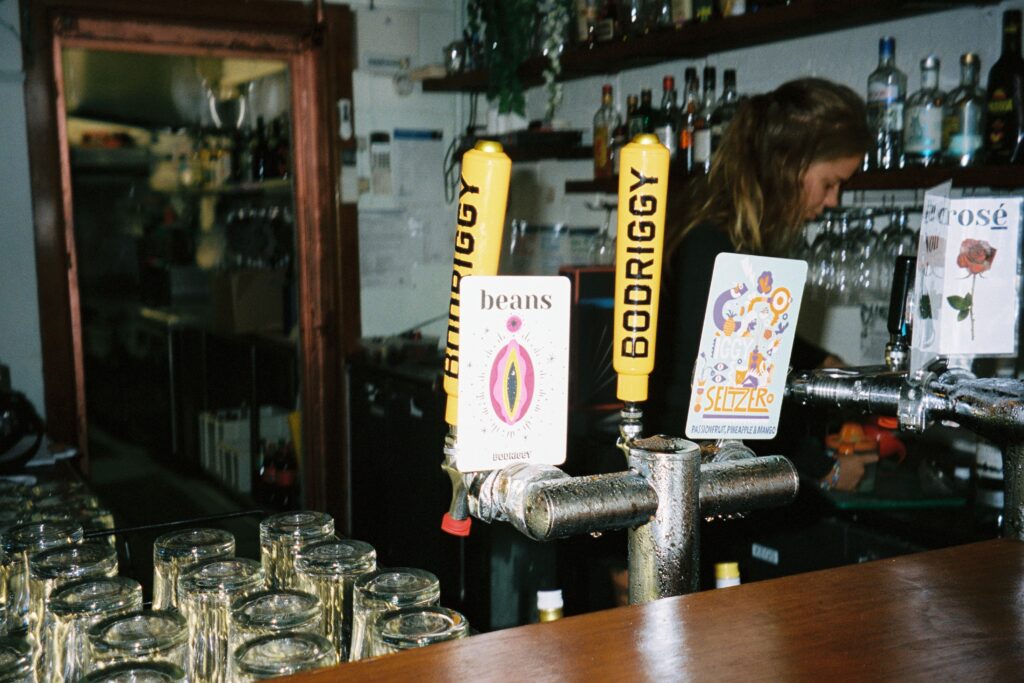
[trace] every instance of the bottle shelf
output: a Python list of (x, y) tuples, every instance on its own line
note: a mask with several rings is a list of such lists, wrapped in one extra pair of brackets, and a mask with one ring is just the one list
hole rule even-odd
[[(843, 185), (843, 191), (884, 190), (903, 190), (926, 189), (951, 179), (954, 187), (985, 187), (1004, 190), (1024, 188), (1024, 166), (1012, 165), (984, 165), (966, 168), (939, 167), (911, 167), (893, 170), (859, 172)], [(566, 180), (565, 193), (617, 193), (617, 177), (599, 179)], [(673, 189), (679, 189), (686, 181), (688, 177), (670, 176), (670, 184)]]
[[(627, 40), (596, 44), (592, 47), (576, 46), (565, 49), (561, 60), (562, 72), (559, 80), (572, 80), (680, 59), (700, 59), (712, 54), (940, 11), (971, 4), (979, 6), (997, 4), (997, 0), (972, 0), (968, 3), (940, 0), (791, 0), (789, 4), (766, 8), (756, 13), (713, 20), (703, 23), (689, 23), (677, 29), (665, 29)], [(477, 70), (422, 81), (424, 92), (481, 92), (487, 89), (487, 71)], [(526, 88), (542, 84), (542, 73), (547, 62), (546, 58), (536, 57), (528, 60), (520, 67), (520, 76)]]

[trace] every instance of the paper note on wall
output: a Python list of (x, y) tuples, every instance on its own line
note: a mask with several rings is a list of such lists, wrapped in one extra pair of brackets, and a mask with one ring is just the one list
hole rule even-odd
[(949, 183), (930, 190), (926, 195), (919, 244), (914, 303), (911, 370), (916, 370), (938, 356), (995, 356), (1016, 354), (1018, 341), (1021, 197), (980, 197), (948, 198)]
[(770, 439), (776, 435), (789, 364), (808, 267), (804, 261), (722, 253), (716, 259), (691, 389), (691, 398), (685, 433), (688, 438), (711, 439), (725, 438)]

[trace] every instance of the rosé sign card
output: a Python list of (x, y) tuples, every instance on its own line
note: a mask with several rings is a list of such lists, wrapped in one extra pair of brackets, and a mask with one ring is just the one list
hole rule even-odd
[(926, 192), (918, 249), (912, 342), (912, 369), (916, 370), (937, 356), (1015, 355), (1017, 347), (1021, 202), (1021, 197), (976, 197), (950, 198), (948, 183)]
[(460, 309), (461, 314), (457, 468), (461, 471), (492, 470), (516, 463), (558, 465), (565, 461), (568, 401), (570, 286), (568, 278), (553, 276), (473, 276), (462, 279)]
[(695, 439), (737, 438), (742, 439), (770, 439), (776, 435), (808, 265), (804, 261), (723, 253), (716, 258), (691, 390), (691, 398), (685, 433), (687, 437)]

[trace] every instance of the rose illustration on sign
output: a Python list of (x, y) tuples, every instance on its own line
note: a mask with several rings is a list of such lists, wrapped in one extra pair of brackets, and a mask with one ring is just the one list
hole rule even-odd
[(971, 340), (975, 340), (975, 322), (974, 309), (976, 280), (982, 274), (990, 270), (997, 251), (986, 241), (967, 238), (961, 244), (960, 251), (957, 257), (957, 265), (967, 271), (966, 277), (971, 277), (971, 287), (969, 292), (962, 296), (955, 295), (947, 297), (947, 301), (952, 308), (958, 311), (957, 320), (962, 321), (969, 318), (971, 325)]
[[(489, 377), (490, 399), (492, 408), (499, 419), (509, 425), (515, 424), (526, 415), (534, 396), (535, 375), (533, 361), (526, 349), (513, 339), (500, 349), (492, 365)], [(522, 326), (521, 319), (513, 315), (507, 322), (506, 327), (510, 332), (517, 332)]]

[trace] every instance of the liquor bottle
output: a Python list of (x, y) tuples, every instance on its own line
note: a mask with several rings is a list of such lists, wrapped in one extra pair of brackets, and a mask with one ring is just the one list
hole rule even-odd
[(721, 562), (715, 564), (715, 568), (716, 588), (723, 588), (740, 585), (741, 584), (738, 563), (734, 562)]
[(885, 37), (879, 41), (879, 65), (869, 76), (867, 86), (868, 93), (867, 104), (869, 124), (875, 135), (874, 148), (868, 152), (866, 167), (872, 169), (894, 169), (900, 166), (902, 155), (903, 110), (906, 93), (907, 82), (906, 75), (895, 66), (895, 38)]
[(693, 145), (694, 125), (700, 105), (699, 83), (696, 68), (689, 67), (685, 69), (683, 105), (681, 109), (679, 129), (679, 139), (677, 157), (677, 167), (688, 174), (693, 168)]
[(637, 95), (629, 95), (627, 98), (627, 113), (625, 117), (616, 128), (613, 134), (612, 149), (612, 156), (613, 174), (617, 177), (619, 170), (620, 151), (629, 141), (629, 123), (631, 119), (635, 118), (639, 105), (639, 101)]
[(716, 18), (716, 0), (693, 0), (692, 4), (694, 20), (698, 22), (706, 22)]
[(597, 8), (598, 0), (576, 0), (576, 15), (577, 23), (576, 38), (578, 44), (591, 47), (595, 40), (595, 34), (597, 19)]
[(739, 95), (736, 88), (736, 69), (726, 69), (723, 73), (723, 89), (722, 96), (712, 113), (710, 122), (711, 136), (711, 154), (714, 155), (720, 145), (722, 137), (729, 123), (735, 115), (739, 102)]
[(290, 176), (291, 170), (291, 147), (290, 138), (291, 130), (289, 117), (287, 113), (283, 113), (279, 118), (278, 144), (275, 153), (275, 159), (277, 166), (277, 177), (282, 178), (286, 178)]
[(663, 96), (659, 109), (655, 114), (653, 124), (654, 132), (662, 143), (670, 151), (670, 159), (676, 159), (678, 145), (679, 111), (677, 103), (677, 94), (675, 88), (675, 79), (671, 76), (664, 76), (663, 81)]
[(1021, 28), (1022, 14), (1020, 10), (1006, 10), (1003, 15), (1003, 34), (1001, 55), (993, 65), (989, 73), (986, 95), (987, 113), (985, 144), (987, 160), (994, 163), (1024, 163), (1024, 91), (1024, 60), (1021, 56)]
[(602, 104), (594, 115), (593, 124), (593, 139), (594, 173), (595, 178), (609, 177), (613, 174), (612, 151), (612, 137), (620, 122), (620, 116), (613, 103), (612, 85), (606, 83), (602, 88)]
[(647, 16), (645, 0), (620, 0), (619, 4), (620, 14), (619, 24), (622, 35), (627, 38), (634, 38), (642, 35), (647, 29)]
[(980, 61), (976, 53), (967, 53), (961, 56), (961, 85), (948, 95), (944, 112), (943, 129), (943, 152), (947, 161), (954, 165), (966, 167), (975, 164), (979, 161), (983, 138), (983, 125), (985, 106), (985, 95), (978, 86), (980, 67)]
[(594, 35), (597, 42), (608, 42), (616, 40), (621, 36), (621, 31), (619, 21), (619, 9), (617, 0), (603, 0), (597, 13), (597, 18)]
[(928, 166), (936, 164), (941, 159), (942, 139), (942, 123), (945, 100), (945, 93), (938, 88), (940, 63), (940, 59), (932, 54), (921, 61), (921, 88), (906, 100), (904, 130), (904, 151), (906, 164)]
[(652, 25), (651, 29), (665, 29), (670, 28), (674, 25), (672, 9), (673, 4), (672, 0), (649, 0), (649, 5), (651, 9), (650, 13)]
[(563, 598), (561, 590), (544, 590), (542, 591), (537, 591), (537, 599), (538, 621), (543, 622), (549, 622), (563, 618)]
[(692, 0), (671, 0), (671, 5), (672, 21), (674, 26), (680, 27), (688, 23), (693, 20), (694, 5)]
[(703, 94), (701, 106), (697, 113), (693, 127), (693, 172), (700, 173), (706, 173), (710, 170), (712, 150), (711, 131), (711, 117), (716, 106), (716, 71), (714, 67), (705, 67), (703, 75)]
[(643, 133), (649, 133), (653, 132), (653, 122), (652, 91), (649, 89), (641, 89), (640, 104), (635, 114), (630, 120), (628, 132), (628, 137), (631, 141), (636, 135)]

